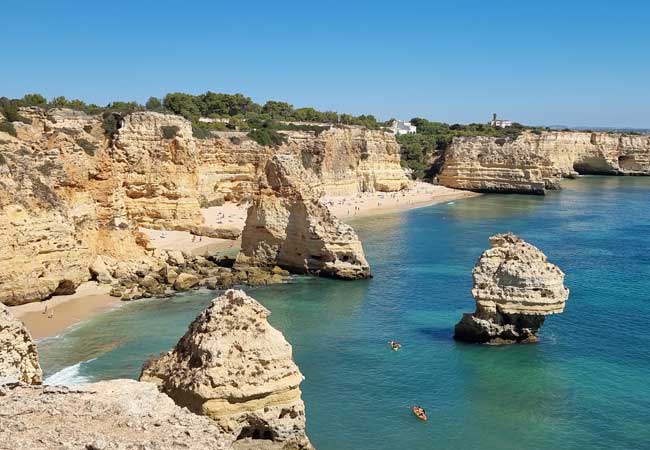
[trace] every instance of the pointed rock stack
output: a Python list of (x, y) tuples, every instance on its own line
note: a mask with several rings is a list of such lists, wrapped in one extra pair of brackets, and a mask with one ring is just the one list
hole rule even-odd
[(503, 344), (519, 342), (537, 342), (537, 333), (544, 322), (545, 315), (562, 313), (570, 292), (564, 285), (564, 273), (556, 266), (550, 263), (545, 255), (537, 248), (511, 233), (494, 235), (489, 239), (493, 247), (482, 254), (473, 270), (473, 285), (472, 294), (476, 301), (476, 311), (472, 314), (465, 314), (455, 328), (455, 339), (471, 342), (495, 344)]
[(229, 290), (215, 301), (191, 323), (189, 329), (173, 350), (145, 364), (140, 380), (155, 383), (178, 404), (200, 414), (209, 416), (229, 435), (244, 447), (257, 441), (257, 448), (297, 449), (312, 449), (305, 432), (305, 411), (299, 387), (304, 378), (292, 359), (292, 349), (281, 333), (267, 322), (270, 312), (255, 300), (239, 290)]
[(18, 381), (30, 384), (38, 384), (42, 383), (42, 371), (39, 363), (39, 359), (36, 346), (32, 339), (30, 334), (21, 321), (11, 316), (7, 307), (0, 303), (0, 378), (9, 381)]
[(341, 222), (331, 214), (328, 208), (320, 202), (318, 193), (312, 186), (309, 175), (297, 159), (289, 155), (275, 155), (265, 167), (268, 186), (263, 186), (249, 210), (245, 227), (242, 234), (242, 246), (235, 267), (241, 269), (252, 266), (271, 268), (276, 265), (295, 273), (305, 273), (343, 279), (359, 279), (371, 277), (370, 269), (365, 257), (361, 243), (352, 227)]

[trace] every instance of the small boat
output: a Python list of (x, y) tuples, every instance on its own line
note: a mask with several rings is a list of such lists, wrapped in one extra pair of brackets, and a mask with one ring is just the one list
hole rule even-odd
[(427, 421), (427, 417), (425, 412), (422, 408), (417, 406), (413, 406), (412, 409), (413, 413), (421, 420), (423, 421)]

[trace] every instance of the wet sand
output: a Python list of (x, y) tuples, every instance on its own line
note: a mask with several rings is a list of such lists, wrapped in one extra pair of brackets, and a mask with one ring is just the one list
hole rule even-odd
[[(24, 323), (34, 339), (38, 339), (56, 335), (73, 325), (114, 307), (121, 303), (120, 299), (109, 295), (110, 286), (98, 284), (94, 282), (87, 282), (79, 286), (76, 293), (71, 295), (56, 296), (46, 301), (29, 303), (24, 305), (10, 307), (10, 312)], [(47, 306), (47, 313), (43, 312)]]

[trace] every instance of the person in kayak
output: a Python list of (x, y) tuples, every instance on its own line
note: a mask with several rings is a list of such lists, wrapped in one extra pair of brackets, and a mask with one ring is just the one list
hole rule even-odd
[(414, 406), (413, 409), (414, 412), (418, 415), (422, 416), (426, 416), (426, 412), (422, 407), (418, 406)]
[(393, 340), (389, 341), (389, 345), (391, 346), (392, 350), (396, 351), (397, 350), (401, 348), (401, 344), (400, 344), (395, 341), (391, 341)]

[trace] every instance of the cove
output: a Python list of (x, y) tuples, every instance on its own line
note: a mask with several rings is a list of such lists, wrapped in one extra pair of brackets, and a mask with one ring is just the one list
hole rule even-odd
[[(294, 358), (307, 379), (302, 385), (310, 439), (318, 450), (468, 449), (638, 449), (650, 446), (650, 382), (650, 339), (647, 325), (650, 321), (650, 178), (588, 177), (563, 182), (563, 190), (540, 197), (512, 195), (488, 195), (354, 222), (375, 276), (372, 280), (347, 282), (301, 277), (288, 284), (245, 290), (274, 312), (270, 320), (294, 346)], [(489, 246), (488, 236), (510, 230), (538, 247), (567, 274), (566, 284), (572, 291), (564, 314), (548, 317), (536, 345), (485, 347), (453, 342), (453, 327), (463, 312), (472, 311), (471, 270), (478, 256)], [(122, 377), (136, 378), (145, 359), (170, 348), (185, 331), (188, 324), (216, 294), (200, 291), (167, 299), (132, 302), (82, 323), (59, 336), (39, 342), (42, 363), (50, 382), (92, 381)], [(430, 421), (419, 422), (406, 406), (415, 403), (425, 406)], [(386, 343), (394, 338), (404, 345), (401, 351), (391, 352)]]

